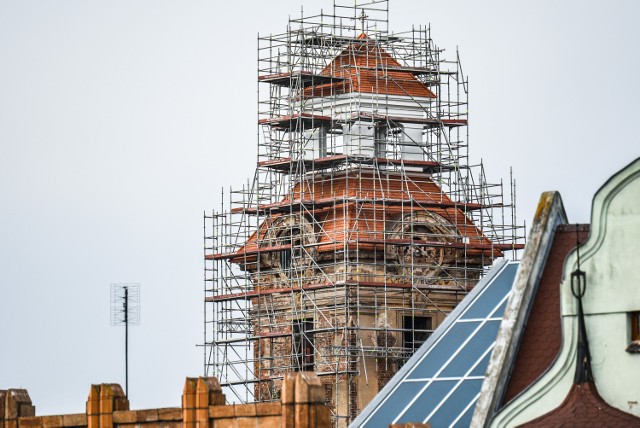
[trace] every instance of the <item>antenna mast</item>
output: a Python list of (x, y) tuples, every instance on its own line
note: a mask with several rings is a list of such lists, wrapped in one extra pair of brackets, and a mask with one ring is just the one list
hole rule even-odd
[(139, 325), (140, 319), (140, 283), (111, 283), (111, 326), (125, 326), (125, 395), (129, 398), (128, 377), (128, 335), (129, 325)]

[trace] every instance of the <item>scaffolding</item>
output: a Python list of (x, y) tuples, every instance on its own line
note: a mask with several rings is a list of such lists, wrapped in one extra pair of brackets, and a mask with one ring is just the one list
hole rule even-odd
[(294, 371), (314, 371), (321, 377), (336, 426), (346, 426), (478, 281), (497, 257), (515, 257), (524, 244), (524, 225), (516, 225), (515, 183), (510, 175), (508, 184), (487, 182), (483, 165), (470, 165), (468, 151), (467, 83), (458, 56), (448, 61), (431, 38), (430, 27), (419, 26), (401, 34), (388, 32), (388, 0), (357, 0), (348, 6), (334, 3), (332, 13), (290, 19), (285, 33), (258, 38), (258, 159), (254, 178), (240, 189), (222, 193), (220, 209), (204, 215), (205, 300), (204, 363), (206, 375), (217, 376), (232, 402), (278, 401), (283, 374)]

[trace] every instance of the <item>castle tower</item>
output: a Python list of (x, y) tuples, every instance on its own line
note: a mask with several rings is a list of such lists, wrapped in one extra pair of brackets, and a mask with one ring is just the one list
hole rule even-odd
[(222, 211), (205, 216), (205, 374), (216, 376), (227, 390), (227, 397), (245, 402), (278, 400), (284, 372), (313, 371), (320, 374), (336, 426), (346, 426), (373, 397), (472, 288), (494, 259), (522, 248), (512, 202), (504, 203), (502, 185), (487, 184), (482, 166), (469, 167), (467, 151), (467, 85), (457, 60), (445, 61), (424, 26), (403, 34), (389, 34), (387, 1), (376, 0), (350, 6), (334, 5), (333, 14), (290, 20), (287, 32), (259, 39), (259, 137), (257, 170), (252, 184), (230, 194)]

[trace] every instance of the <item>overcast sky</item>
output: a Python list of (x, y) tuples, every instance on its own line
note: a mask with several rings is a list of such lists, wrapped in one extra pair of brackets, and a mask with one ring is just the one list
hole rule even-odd
[[(284, 32), (288, 17), (331, 9), (331, 0), (244, 1), (146, 0), (0, 0), (0, 373), (0, 388), (27, 387), (39, 414), (82, 412), (91, 383), (124, 382), (124, 330), (109, 325), (109, 283), (141, 282), (141, 325), (130, 330), (130, 394), (133, 408), (179, 406), (185, 377), (203, 374), (202, 341), (203, 327), (202, 212), (219, 206), (220, 187), (239, 186), (253, 175), (256, 158), (256, 34)], [(539, 196), (544, 190), (560, 190), (571, 222), (588, 222), (592, 196), (608, 177), (640, 155), (637, 125), (640, 94), (640, 34), (637, 21), (640, 3), (634, 0), (439, 1), (390, 0), (390, 29), (400, 32), (430, 22), (435, 42), (451, 56), (459, 46), (463, 67), (470, 80), (470, 148), (472, 160), (484, 159), (490, 180), (507, 179), (511, 165), (517, 178), (519, 218), (530, 224)]]

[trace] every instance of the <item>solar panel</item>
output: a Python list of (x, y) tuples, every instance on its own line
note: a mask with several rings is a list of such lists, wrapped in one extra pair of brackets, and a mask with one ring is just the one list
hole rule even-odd
[(495, 265), (430, 337), (353, 422), (351, 427), (376, 427), (387, 426), (392, 423), (428, 422), (435, 427), (447, 426), (462, 427), (469, 426), (495, 341), (500, 323), (518, 266), (518, 262), (503, 261)]

